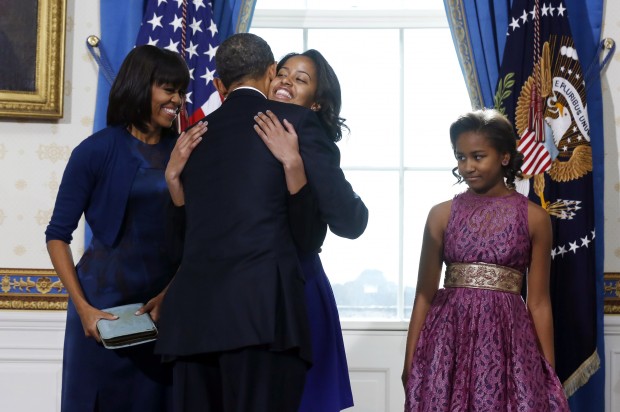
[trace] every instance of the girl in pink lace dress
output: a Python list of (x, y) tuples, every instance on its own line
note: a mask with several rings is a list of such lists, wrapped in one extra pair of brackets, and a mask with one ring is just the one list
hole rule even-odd
[[(517, 152), (512, 125), (496, 110), (480, 110), (460, 117), (450, 128), (450, 136), (458, 166), (453, 172), (459, 181), (465, 181), (469, 189), (452, 199), (434, 206), (429, 213), (424, 233), (416, 295), (408, 333), (403, 379), (406, 395), (405, 411), (569, 411), (568, 404), (561, 385), (554, 371), (553, 327), (549, 291), (549, 275), (552, 235), (550, 219), (546, 211), (514, 190), (514, 179), (519, 176), (524, 156)], [(523, 301), (520, 292), (524, 275), (527, 280), (527, 304)], [(446, 268), (443, 288), (438, 290), (443, 262)]]

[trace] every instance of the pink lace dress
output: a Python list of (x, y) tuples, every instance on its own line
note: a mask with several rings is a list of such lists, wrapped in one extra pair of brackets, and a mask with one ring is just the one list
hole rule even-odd
[[(518, 291), (506, 286), (500, 291), (495, 286), (483, 287), (489, 281), (479, 268), (499, 268), (500, 274), (519, 277), (526, 272), (529, 262), (531, 246), (528, 233), (528, 199), (516, 192), (506, 196), (493, 198), (479, 196), (467, 191), (455, 196), (444, 240), (444, 260), (447, 266), (476, 268), (478, 275), (469, 276), (468, 282), (478, 283), (481, 287), (444, 287), (437, 292), (427, 316), (419, 339), (406, 389), (405, 411), (569, 411), (568, 404), (561, 385), (555, 373), (539, 350), (534, 326), (526, 306)], [(483, 265), (457, 265), (462, 263)]]

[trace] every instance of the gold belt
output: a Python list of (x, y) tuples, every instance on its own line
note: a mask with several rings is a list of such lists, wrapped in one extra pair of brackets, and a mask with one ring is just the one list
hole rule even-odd
[(522, 285), (523, 274), (516, 270), (508, 267), (498, 265), (483, 263), (452, 263), (447, 266), (444, 282), (444, 287), (448, 288), (453, 287), (460, 287), (475, 288), (495, 290), (517, 294), (520, 294)]

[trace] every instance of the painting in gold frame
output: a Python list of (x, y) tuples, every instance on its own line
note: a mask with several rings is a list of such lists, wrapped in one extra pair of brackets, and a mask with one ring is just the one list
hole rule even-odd
[(604, 314), (620, 314), (620, 273), (611, 273), (607, 272), (609, 273), (604, 273)]
[(67, 310), (68, 294), (60, 279), (54, 270), (48, 269), (22, 269), (0, 268), (0, 310)]
[(0, 24), (0, 116), (19, 118), (61, 118), (63, 114), (63, 96), (64, 74), (65, 40), (66, 0), (0, 0), (1, 11)]

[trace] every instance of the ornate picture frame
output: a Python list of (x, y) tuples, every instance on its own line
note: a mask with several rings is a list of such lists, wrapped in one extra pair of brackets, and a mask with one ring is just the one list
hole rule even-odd
[(21, 0), (5, 2), (0, 19), (0, 74), (0, 116), (16, 118), (61, 118), (63, 113), (64, 60), (65, 54), (66, 0)]
[(614, 272), (615, 273), (606, 272), (604, 275), (604, 314), (613, 314), (617, 315), (620, 314), (620, 273)]
[(0, 310), (67, 310), (68, 294), (60, 279), (54, 270), (50, 269), (28, 269), (0, 268)]

